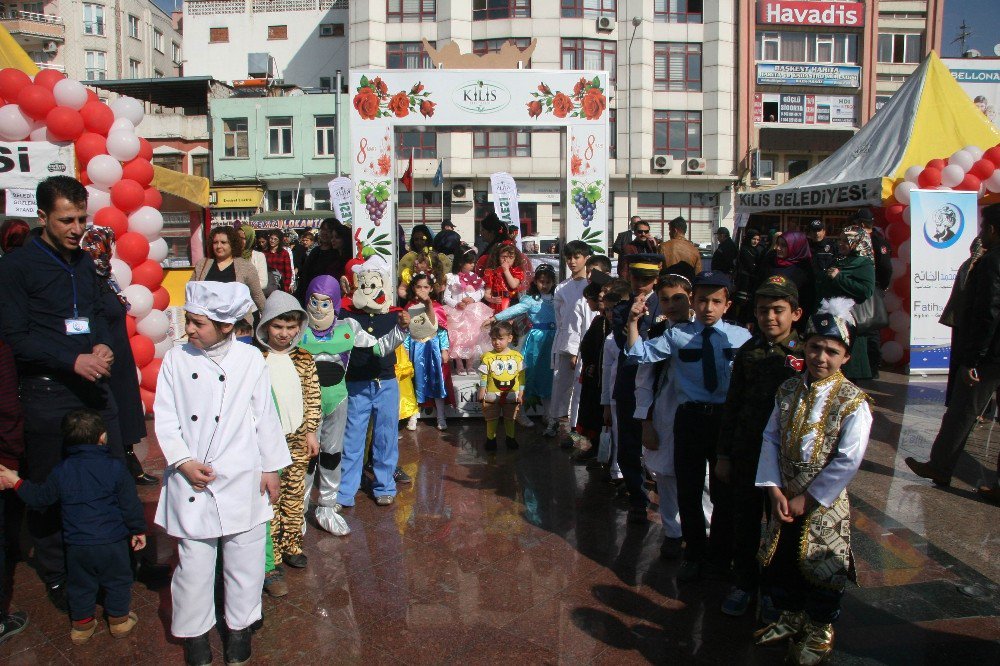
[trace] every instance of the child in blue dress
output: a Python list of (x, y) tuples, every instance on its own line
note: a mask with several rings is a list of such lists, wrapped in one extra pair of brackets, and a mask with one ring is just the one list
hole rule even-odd
[[(417, 404), (422, 404), (433, 399), (438, 429), (444, 431), (447, 427), (444, 411), (445, 398), (448, 394), (448, 378), (444, 372), (449, 360), (450, 345), (447, 328), (447, 318), (443, 306), (434, 300), (436, 280), (432, 273), (414, 273), (407, 289), (407, 310), (411, 310), (411, 325), (403, 344), (414, 367), (414, 384)], [(407, 428), (411, 430), (415, 429), (418, 413), (410, 417)], [(414, 316), (411, 308), (423, 306), (423, 312)]]
[[(523, 360), (526, 373), (526, 385), (524, 389), (525, 407), (540, 406), (551, 398), (553, 375), (551, 369), (552, 343), (555, 337), (556, 323), (553, 302), (553, 291), (556, 284), (556, 275), (553, 266), (543, 263), (535, 270), (532, 284), (518, 303), (503, 310), (484, 323), (485, 329), (498, 321), (506, 321), (525, 314), (530, 319), (531, 329), (526, 335), (522, 349)], [(529, 427), (533, 424), (524, 411), (518, 411), (518, 424)]]

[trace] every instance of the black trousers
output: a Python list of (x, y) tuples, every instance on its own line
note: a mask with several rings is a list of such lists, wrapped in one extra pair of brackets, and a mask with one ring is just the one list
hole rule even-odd
[(771, 597), (776, 608), (782, 611), (795, 612), (805, 612), (813, 622), (824, 624), (832, 623), (839, 617), (843, 592), (814, 585), (804, 578), (799, 567), (799, 545), (804, 522), (801, 517), (793, 522), (782, 524), (778, 546), (770, 564), (763, 572), (763, 588)]
[(644, 483), (643, 469), (641, 461), (642, 433), (642, 425), (640, 420), (634, 418), (635, 406), (634, 393), (627, 391), (622, 400), (616, 400), (617, 430), (617, 459), (628, 495), (630, 505), (634, 508), (645, 509), (648, 504), (648, 498), (643, 487)]
[(872, 378), (878, 378), (882, 356), (881, 351), (881, 344), (880, 331), (870, 331), (864, 335), (866, 340), (868, 357)]
[[(685, 560), (700, 561), (709, 558), (720, 567), (728, 569), (733, 554), (733, 511), (732, 486), (721, 483), (715, 476), (714, 469), (716, 460), (715, 449), (721, 425), (721, 404), (712, 414), (697, 410), (689, 404), (682, 404), (677, 410), (674, 427), (675, 448), (674, 457), (682, 535), (685, 542)], [(706, 537), (706, 529), (702, 500), (707, 463), (710, 469), (710, 494), (713, 504), (710, 539)]]
[(983, 411), (1000, 384), (1000, 364), (981, 365), (977, 370), (980, 380), (974, 387), (968, 386), (962, 377), (955, 377), (952, 383), (952, 393), (938, 434), (932, 446), (930, 458), (930, 463), (937, 472), (948, 478), (952, 476), (955, 467), (977, 418)]
[(733, 533), (733, 541), (732, 545), (734, 580), (735, 585), (744, 591), (752, 592), (758, 587), (760, 570), (757, 555), (761, 540), (762, 520), (767, 512), (766, 496), (762, 489), (755, 486), (758, 455), (732, 459), (731, 486)]
[[(51, 471), (62, 459), (63, 444), (60, 426), (65, 415), (75, 409), (90, 408), (100, 412), (107, 428), (109, 450), (115, 457), (124, 458), (124, 450), (118, 423), (117, 408), (109, 389), (102, 383), (94, 384), (81, 381), (68, 383), (41, 377), (24, 377), (21, 381), (20, 391), (24, 412), (25, 460), (21, 473), (24, 478), (37, 483), (43, 482)], [(61, 533), (61, 516), (58, 505), (41, 510), (29, 510), (26, 516), (28, 531), (34, 542), (36, 563), (42, 580), (48, 585), (61, 584), (66, 579), (66, 566)]]
[(98, 545), (66, 545), (67, 576), (66, 589), (71, 620), (78, 621), (94, 617), (98, 591), (104, 590), (104, 610), (109, 617), (122, 617), (129, 614), (133, 579), (128, 539), (113, 543)]

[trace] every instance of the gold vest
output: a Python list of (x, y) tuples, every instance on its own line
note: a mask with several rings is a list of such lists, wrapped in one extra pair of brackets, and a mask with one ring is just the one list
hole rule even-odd
[[(781, 441), (779, 458), (784, 495), (790, 499), (805, 492), (812, 481), (824, 468), (836, 452), (843, 419), (853, 413), (863, 401), (871, 401), (867, 395), (838, 372), (807, 387), (798, 376), (784, 382), (778, 389), (777, 400)], [(842, 590), (848, 580), (854, 580), (853, 557), (850, 544), (850, 506), (845, 488), (829, 508), (820, 505), (806, 515), (799, 548), (799, 567), (806, 580), (818, 586)], [(764, 567), (769, 564), (777, 548), (782, 522), (771, 516), (758, 557)], [(826, 396), (819, 421), (808, 422), (818, 398), (818, 388), (830, 383), (834, 385)], [(809, 432), (815, 433), (813, 452), (809, 460), (802, 460), (800, 441)]]

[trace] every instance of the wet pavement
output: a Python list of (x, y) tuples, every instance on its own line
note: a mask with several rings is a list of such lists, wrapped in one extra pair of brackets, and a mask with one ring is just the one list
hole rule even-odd
[[(310, 526), (304, 545), (310, 566), (286, 574), (291, 593), (280, 599), (264, 598), (265, 623), (254, 639), (254, 664), (625, 663), (779, 664), (785, 651), (752, 647), (750, 636), (757, 624), (753, 617), (729, 618), (718, 611), (728, 585), (720, 580), (678, 585), (675, 576), (679, 563), (660, 560), (661, 527), (636, 528), (625, 523), (625, 505), (597, 472), (589, 472), (534, 429), (520, 429), (520, 451), (485, 454), (482, 421), (453, 421), (444, 434), (423, 422), (416, 432), (402, 431), (401, 464), (416, 482), (402, 488), (395, 505), (384, 509), (363, 498), (345, 514), (353, 533), (340, 539)], [(950, 490), (937, 490), (908, 471), (902, 461), (909, 454), (925, 460), (943, 412), (943, 380), (914, 380), (888, 373), (867, 387), (876, 402), (875, 426), (866, 459), (850, 490), (854, 514), (854, 545), (861, 587), (849, 587), (837, 630), (834, 664), (1000, 664), (1000, 509), (975, 497), (976, 485), (993, 481), (1000, 431), (989, 422), (976, 429)], [(127, 640), (111, 639), (105, 624), (86, 646), (72, 645), (67, 621), (50, 606), (29, 562), (16, 570), (13, 608), (30, 612), (30, 627), (0, 647), (0, 662), (10, 664), (183, 663), (181, 645), (169, 636), (170, 588), (135, 587), (134, 606), (141, 623)], [(161, 561), (175, 563), (171, 540), (160, 533), (153, 540)], [(146, 457), (148, 471), (159, 473), (164, 461), (153, 443)], [(150, 521), (155, 508), (157, 488), (140, 490)], [(221, 640), (213, 633), (213, 647), (221, 651)]]

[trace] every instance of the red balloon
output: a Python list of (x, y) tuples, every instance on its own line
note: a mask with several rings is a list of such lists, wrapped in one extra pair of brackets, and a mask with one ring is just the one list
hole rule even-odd
[(56, 106), (46, 114), (45, 120), (49, 134), (59, 140), (63, 140), (74, 141), (81, 136), (85, 129), (83, 120), (79, 112), (73, 109), (66, 107)]
[(880, 331), (880, 339), (881, 343), (885, 343), (894, 339), (894, 331), (890, 328), (886, 327)]
[(147, 259), (132, 269), (132, 280), (131, 284), (138, 284), (147, 287), (151, 292), (158, 289), (164, 277), (164, 271), (160, 264), (152, 260)]
[(941, 185), (942, 179), (942, 171), (934, 167), (928, 166), (920, 174), (918, 178), (918, 184), (920, 188), (932, 188)]
[(143, 263), (147, 259), (149, 250), (149, 243), (147, 239), (140, 234), (133, 232), (127, 232), (118, 237), (115, 248), (119, 258), (126, 262), (133, 269)]
[(51, 90), (35, 83), (21, 89), (17, 99), (17, 103), (25, 114), (37, 120), (42, 120), (56, 105), (56, 101)]
[(132, 213), (143, 205), (144, 201), (144, 188), (138, 182), (124, 178), (113, 185), (110, 190), (112, 204), (126, 214)]
[(99, 101), (99, 98), (95, 91), (89, 88), (86, 89), (88, 101)]
[(123, 165), (123, 178), (136, 181), (144, 188), (150, 184), (153, 178), (153, 168), (151, 163), (145, 158), (137, 157)]
[(910, 281), (909, 270), (907, 273), (901, 276), (892, 282), (891, 289), (898, 297), (905, 301), (909, 299), (911, 286)]
[(161, 286), (153, 292), (153, 309), (165, 311), (169, 307), (170, 301), (170, 293), (163, 287)]
[(983, 158), (988, 160), (993, 163), (996, 167), (1000, 168), (1000, 145), (991, 148), (984, 152)]
[(79, 113), (83, 119), (86, 129), (91, 132), (106, 136), (110, 130), (115, 118), (111, 109), (103, 102), (98, 100), (94, 101), (88, 101), (81, 109)]
[(898, 247), (910, 237), (910, 227), (903, 221), (902, 221), (889, 225), (886, 230), (886, 235), (892, 247)]
[(159, 209), (162, 207), (163, 199), (159, 191), (156, 188), (150, 187), (144, 190), (144, 205)]
[(963, 191), (973, 191), (978, 192), (981, 185), (981, 180), (971, 173), (967, 173), (962, 182), (953, 189)]
[(890, 224), (902, 222), (903, 220), (902, 214), (905, 207), (903, 204), (896, 203), (891, 205), (885, 209), (885, 215), (886, 221)]
[(947, 165), (947, 159), (932, 159), (926, 164), (926, 168), (933, 168), (941, 170)]
[(139, 137), (140, 147), (139, 152), (137, 156), (151, 162), (153, 155), (153, 149), (151, 145), (145, 138)]
[(85, 170), (82, 170), (79, 174), (78, 179), (84, 186), (92, 184), (92, 182), (89, 177)]
[(102, 154), (106, 154), (106, 138), (99, 134), (91, 132), (85, 132), (75, 141), (76, 155), (81, 167), (85, 168), (92, 158)]
[(136, 335), (137, 333), (136, 321), (134, 317), (130, 315), (126, 315), (126, 322), (127, 336), (130, 338)]
[(155, 396), (153, 392), (147, 390), (140, 387), (140, 397), (147, 415), (153, 414), (153, 408)]
[(65, 75), (53, 69), (42, 69), (35, 75), (34, 80), (35, 85), (41, 86), (51, 91), (58, 82), (65, 78)]
[(94, 225), (111, 228), (115, 234), (115, 238), (120, 238), (128, 232), (128, 218), (123, 212), (112, 206), (100, 208), (94, 216)]
[(6, 68), (0, 71), (0, 95), (6, 100), (12, 101), (17, 99), (21, 89), (32, 84), (31, 78), (26, 74), (18, 69), (10, 68)]
[(148, 391), (155, 393), (158, 376), (163, 359), (154, 358), (151, 362), (141, 369), (141, 381), (140, 386)]
[(129, 339), (130, 344), (135, 362), (137, 367), (141, 369), (148, 365), (154, 359), (155, 351), (153, 342), (148, 338), (142, 335), (138, 334)]
[(984, 158), (975, 162), (968, 173), (979, 179), (980, 181), (985, 180), (991, 176), (996, 169), (996, 167), (991, 160)]

